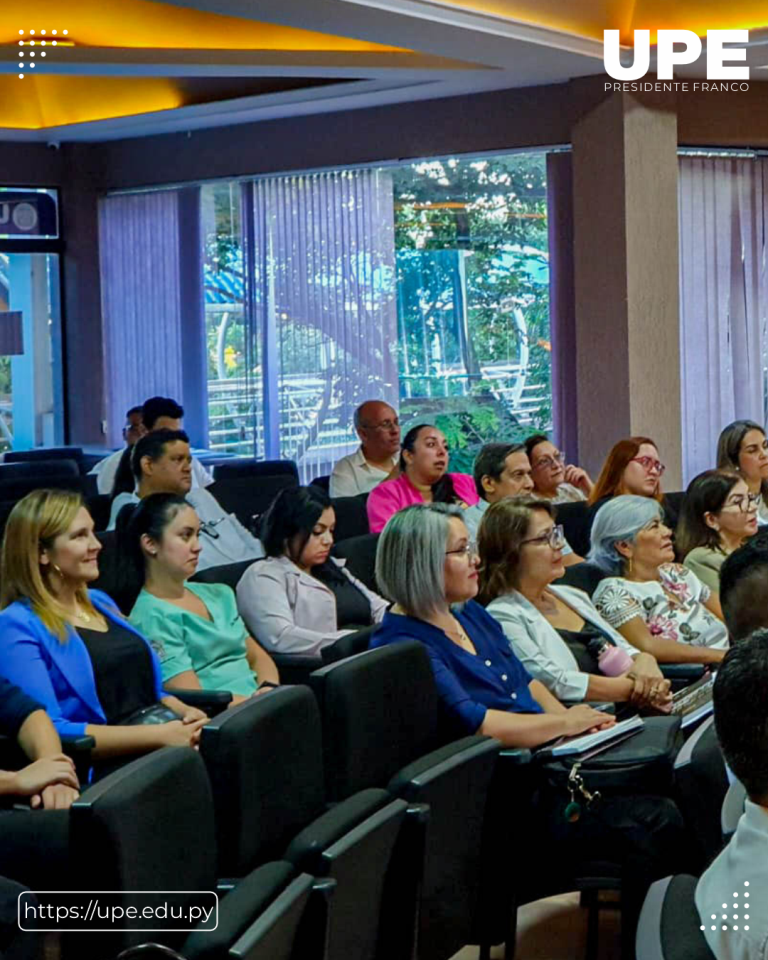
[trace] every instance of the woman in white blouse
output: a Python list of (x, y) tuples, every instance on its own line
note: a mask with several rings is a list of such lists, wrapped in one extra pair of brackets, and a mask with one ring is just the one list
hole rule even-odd
[(601, 615), (634, 646), (651, 653), (661, 662), (720, 663), (728, 648), (728, 638), (718, 598), (689, 570), (674, 561), (671, 531), (663, 522), (660, 505), (650, 498), (627, 495), (608, 500), (597, 513), (591, 532), (591, 549), (588, 560), (610, 575), (597, 586), (593, 600)]
[[(553, 584), (566, 571), (562, 561), (563, 529), (555, 525), (550, 501), (507, 499), (492, 504), (486, 512), (479, 529), (480, 579), (480, 599), (502, 627), (510, 646), (529, 672), (560, 700), (593, 700), (630, 701), (638, 706), (664, 707), (669, 701), (669, 681), (664, 679), (654, 658), (634, 648), (602, 618), (583, 591)], [(602, 675), (593, 650), (596, 645), (620, 661), (620, 674)]]
[(381, 620), (388, 605), (387, 601), (368, 589), (344, 569), (344, 562), (330, 557), (335, 525), (335, 514), (329, 498), (318, 488), (284, 488), (271, 504), (262, 521), (261, 538), (268, 558), (256, 562), (247, 569), (237, 586), (238, 610), (253, 636), (271, 652), (318, 657), (321, 649), (348, 633)]

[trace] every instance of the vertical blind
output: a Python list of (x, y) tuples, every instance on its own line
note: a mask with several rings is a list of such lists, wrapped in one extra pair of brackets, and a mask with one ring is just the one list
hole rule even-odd
[(714, 465), (718, 435), (725, 425), (735, 419), (752, 419), (762, 424), (766, 422), (768, 335), (768, 289), (766, 283), (766, 159), (755, 158), (681, 156), (679, 162), (679, 191), (681, 322), (680, 330), (684, 480), (686, 484), (698, 473)]
[(105, 375), (108, 409), (107, 444), (119, 446), (126, 410), (153, 395), (171, 396), (183, 404), (182, 331), (180, 285), (178, 198), (176, 190), (107, 198), (100, 200), (99, 213), (101, 285), (105, 348)]

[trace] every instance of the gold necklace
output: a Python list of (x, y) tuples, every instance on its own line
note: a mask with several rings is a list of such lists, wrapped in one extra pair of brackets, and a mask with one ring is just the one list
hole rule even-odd
[(76, 619), (80, 619), (85, 623), (90, 623), (93, 618), (90, 614), (80, 609), (79, 605), (76, 604), (76, 610), (75, 615)]

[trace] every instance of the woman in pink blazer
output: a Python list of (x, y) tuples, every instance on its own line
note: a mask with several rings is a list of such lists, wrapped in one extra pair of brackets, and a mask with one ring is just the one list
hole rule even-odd
[(380, 533), (392, 515), (407, 506), (419, 503), (441, 502), (454, 504), (464, 508), (474, 505), (479, 499), (473, 478), (467, 474), (447, 473), (449, 453), (444, 434), (432, 425), (418, 425), (410, 429), (403, 441), (399, 465), (400, 474), (396, 479), (383, 481), (370, 492), (367, 502), (367, 511), (371, 533)]

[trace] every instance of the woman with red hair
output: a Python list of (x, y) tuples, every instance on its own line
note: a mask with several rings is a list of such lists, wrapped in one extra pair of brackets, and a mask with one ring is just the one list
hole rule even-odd
[(648, 437), (636, 436), (620, 440), (612, 447), (588, 499), (593, 515), (604, 502), (613, 497), (627, 494), (654, 498), (661, 504), (666, 518), (674, 527), (677, 518), (670, 510), (661, 488), (661, 479), (665, 471), (665, 465), (661, 462), (658, 450), (654, 441)]

